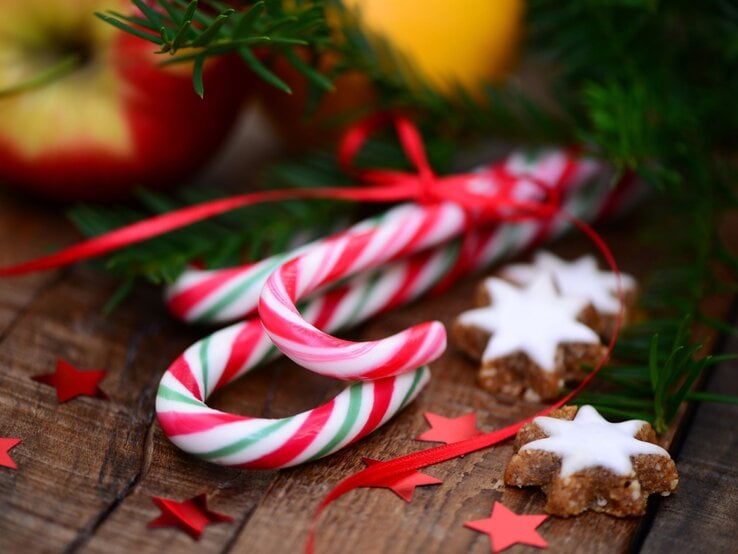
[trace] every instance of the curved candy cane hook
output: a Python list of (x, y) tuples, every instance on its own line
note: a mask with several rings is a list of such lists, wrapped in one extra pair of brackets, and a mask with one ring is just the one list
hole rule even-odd
[(407, 206), (405, 217), (391, 220), (380, 226), (360, 233), (341, 235), (312, 248), (278, 268), (267, 280), (259, 300), (259, 315), (266, 331), (276, 346), (296, 363), (314, 372), (343, 380), (376, 379), (406, 372), (437, 359), (446, 349), (446, 330), (439, 321), (422, 323), (384, 339), (374, 341), (354, 342), (339, 339), (319, 329), (305, 320), (295, 304), (320, 288), (365, 271), (438, 245), (459, 235), (466, 222), (464, 211), (457, 205), (448, 203), (430, 206)]

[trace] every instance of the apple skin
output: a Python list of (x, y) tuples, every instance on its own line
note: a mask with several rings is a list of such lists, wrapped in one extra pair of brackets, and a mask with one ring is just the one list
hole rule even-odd
[[(110, 116), (119, 119), (125, 132), (125, 148), (111, 146), (99, 136), (72, 136), (63, 141), (40, 146), (30, 155), (19, 147), (0, 122), (0, 183), (46, 199), (65, 201), (107, 201), (123, 199), (138, 187), (161, 188), (176, 186), (201, 169), (225, 141), (238, 115), (248, 88), (246, 68), (235, 58), (225, 57), (208, 60), (204, 71), (205, 99), (199, 98), (193, 90), (190, 66), (160, 66), (163, 56), (153, 54), (156, 45), (115, 30), (102, 63), (111, 63), (116, 83), (99, 94), (118, 94), (115, 102), (121, 113)], [(83, 105), (58, 105), (60, 117), (74, 118)], [(46, 86), (65, 87), (64, 78)], [(20, 100), (22, 95), (0, 100), (5, 103)], [(56, 132), (52, 121), (47, 127), (50, 137)], [(101, 118), (100, 126), (107, 125), (106, 118)], [(103, 127), (99, 132), (104, 137), (106, 131)]]

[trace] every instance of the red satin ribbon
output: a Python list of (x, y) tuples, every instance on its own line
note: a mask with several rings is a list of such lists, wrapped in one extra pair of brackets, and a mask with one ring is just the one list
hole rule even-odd
[[(207, 202), (173, 211), (138, 222), (82, 242), (53, 254), (16, 265), (0, 268), (0, 278), (62, 267), (113, 252), (224, 213), (255, 204), (287, 200), (316, 198), (385, 203), (412, 201), (420, 203), (455, 202), (480, 218), (511, 221), (533, 219), (539, 220), (552, 217), (558, 210), (559, 196), (555, 187), (540, 187), (545, 197), (538, 201), (517, 201), (509, 195), (509, 187), (502, 187), (496, 196), (477, 194), (464, 185), (477, 178), (476, 174), (435, 175), (426, 158), (422, 138), (416, 128), (407, 118), (398, 115), (380, 114), (356, 123), (344, 136), (339, 149), (339, 163), (352, 175), (370, 184), (362, 187), (319, 187), (308, 189), (292, 189), (261, 191), (239, 195)], [(417, 172), (404, 172), (385, 169), (357, 169), (354, 163), (356, 155), (373, 133), (393, 122), (404, 151)]]

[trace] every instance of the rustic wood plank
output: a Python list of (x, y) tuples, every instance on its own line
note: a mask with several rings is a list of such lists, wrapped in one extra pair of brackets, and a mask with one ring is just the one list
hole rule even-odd
[[(158, 427), (154, 428), (150, 462), (143, 477), (131, 495), (126, 497), (118, 508), (85, 542), (80, 552), (110, 552), (111, 544), (115, 545), (116, 552), (160, 553), (162, 549), (175, 548), (179, 552), (219, 552), (228, 550), (269, 489), (274, 487), (277, 471), (250, 472), (216, 466), (187, 456), (172, 445)], [(307, 409), (327, 399), (327, 380), (308, 375), (283, 360), (244, 378), (215, 397), (213, 404), (219, 408), (251, 415), (269, 416)], [(232, 524), (210, 526), (200, 542), (196, 543), (182, 533), (174, 529), (145, 530), (145, 524), (160, 513), (149, 499), (153, 494), (182, 500), (203, 492), (209, 492), (209, 504), (214, 509), (230, 515), (237, 520)]]
[[(115, 319), (103, 317), (99, 309), (116, 285), (111, 280), (89, 271), (75, 271), (67, 278), (46, 290), (24, 311), (10, 333), (0, 344), (0, 411), (3, 415), (1, 434), (24, 437), (24, 441), (13, 453), (21, 469), (3, 476), (0, 489), (3, 516), (0, 520), (0, 542), (15, 546), (16, 552), (21, 545), (33, 546), (34, 550), (54, 552), (75, 541), (77, 535), (93, 527), (101, 515), (115, 506), (140, 477), (143, 444), (152, 422), (151, 407), (158, 377), (150, 368), (164, 363), (181, 345), (170, 339), (166, 341), (169, 346), (154, 348), (150, 346), (138, 356), (140, 347), (162, 341), (162, 333), (175, 334), (165, 326), (172, 325), (163, 310), (146, 309), (154, 304), (150, 291), (141, 298), (138, 310), (121, 312)], [(84, 397), (59, 406), (51, 388), (30, 380), (31, 375), (52, 372), (59, 356), (85, 368), (109, 368), (111, 372), (103, 382), (103, 388), (110, 396), (110, 402)]]
[[(27, 209), (27, 203), (11, 194), (0, 191), (0, 266), (10, 265), (41, 254), (64, 243), (76, 235), (65, 222), (59, 208), (53, 205), (41, 206), (31, 212)], [(9, 329), (32, 300), (47, 286), (59, 279), (58, 272), (47, 272), (5, 280), (0, 287), (0, 338), (6, 335)]]

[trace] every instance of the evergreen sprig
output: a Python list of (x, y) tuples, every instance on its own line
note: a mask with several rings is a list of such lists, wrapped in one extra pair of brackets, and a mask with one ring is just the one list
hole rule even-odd
[(664, 432), (685, 401), (695, 400), (725, 402), (738, 404), (738, 397), (729, 396), (693, 391), (694, 385), (707, 368), (724, 361), (736, 359), (736, 355), (715, 355), (699, 356), (704, 345), (693, 342), (691, 334), (691, 318), (686, 317), (680, 321), (674, 319), (654, 320), (627, 328), (618, 339), (614, 354), (617, 361), (604, 367), (597, 376), (611, 385), (601, 392), (584, 391), (577, 396), (574, 402), (578, 404), (593, 404), (601, 412), (617, 418), (628, 419), (634, 418), (649, 421), (658, 433)]
[(268, 83), (285, 92), (291, 93), (290, 87), (264, 64), (257, 50), (266, 48), (278, 50), (300, 72), (315, 85), (324, 90), (332, 89), (331, 82), (293, 54), (292, 49), (297, 46), (317, 46), (327, 40), (327, 30), (321, 1), (285, 3), (279, 0), (261, 0), (238, 9), (218, 0), (157, 0), (153, 3), (146, 0), (131, 0), (138, 10), (137, 14), (127, 15), (112, 10), (96, 14), (99, 18), (120, 29), (159, 46), (159, 53), (171, 55), (163, 64), (193, 62), (193, 81), (195, 90), (201, 97), (204, 93), (203, 70), (205, 59), (236, 52), (252, 71)]
[[(125, 284), (117, 300), (122, 300), (125, 294), (139, 277), (156, 284), (172, 283), (187, 266), (194, 263), (207, 268), (225, 267), (256, 260), (287, 249), (293, 241), (324, 234), (351, 212), (350, 203), (324, 200), (300, 201), (296, 200), (245, 207), (126, 248), (104, 258), (105, 268), (121, 277)], [(222, 197), (227, 193), (196, 185), (171, 194), (142, 190), (137, 191), (135, 205), (78, 205), (68, 210), (68, 216), (82, 233), (88, 236), (96, 236), (130, 223), (190, 205)], [(301, 188), (345, 182), (329, 154), (321, 156), (312, 155), (308, 161), (299, 160), (281, 163), (268, 171), (262, 178), (262, 182), (269, 182), (269, 188)]]

